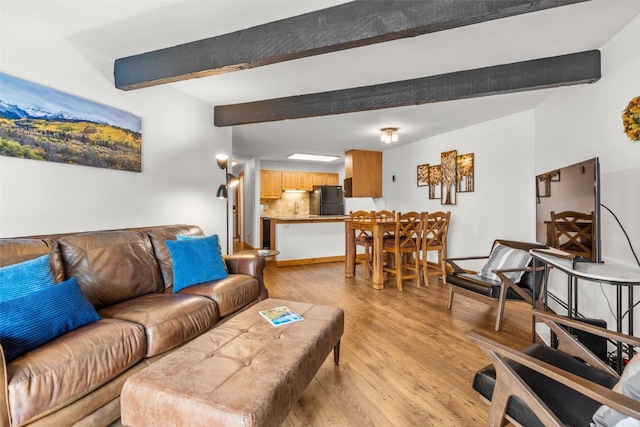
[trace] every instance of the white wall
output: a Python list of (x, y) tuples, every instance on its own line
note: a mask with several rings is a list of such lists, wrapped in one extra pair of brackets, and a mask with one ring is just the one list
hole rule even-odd
[[(529, 111), (431, 138), (383, 152), (383, 198), (377, 200), (381, 208), (399, 211), (451, 211), (451, 220), (448, 238), (448, 253), (449, 257), (487, 254), (495, 238), (535, 241), (535, 189), (533, 184), (534, 114)], [(433, 165), (440, 164), (440, 153), (456, 149), (459, 154), (474, 153), (475, 192), (458, 193), (456, 205), (442, 205), (440, 200), (428, 199), (428, 187), (417, 187), (417, 165), (427, 163)]]
[[(601, 203), (613, 211), (624, 227), (635, 248), (636, 253), (640, 256), (640, 154), (640, 143), (629, 140), (623, 133), (621, 114), (630, 99), (640, 94), (640, 50), (628, 47), (631, 40), (637, 40), (640, 29), (640, 17), (637, 17), (602, 48), (602, 79), (594, 84), (562, 89), (553, 94), (536, 109), (535, 144), (535, 172), (539, 173), (594, 157), (599, 157), (601, 169)], [(602, 225), (602, 257), (605, 263), (639, 269), (623, 233), (613, 216), (605, 209), (601, 209)], [(611, 286), (588, 282), (580, 282), (579, 311), (589, 317), (604, 318), (611, 325), (615, 324), (606, 299), (615, 307), (615, 295)], [(566, 279), (557, 272), (552, 275), (552, 292), (564, 297), (566, 293)]]
[(0, 156), (0, 237), (179, 223), (199, 224), (207, 234), (220, 233), (225, 248), (225, 203), (215, 198), (217, 187), (224, 179), (224, 173), (215, 165), (214, 154), (223, 153), (231, 154), (231, 129), (213, 127), (213, 108), (167, 87), (158, 87), (127, 92), (116, 89), (113, 84), (113, 60), (74, 45), (47, 26), (47, 22), (36, 22), (7, 8), (2, 8), (0, 36), (2, 40), (0, 55), (0, 70), (8, 74), (100, 103), (121, 109), (142, 117), (143, 126), (142, 173), (137, 173), (12, 158)]
[[(624, 135), (620, 115), (629, 100), (640, 93), (640, 50), (628, 48), (640, 32), (640, 17), (634, 20), (602, 48), (602, 80), (592, 84), (558, 89), (536, 109), (424, 140), (383, 152), (383, 199), (359, 199), (357, 208), (429, 211), (450, 210), (452, 214), (449, 242), (449, 257), (486, 254), (495, 238), (535, 241), (535, 175), (599, 156), (601, 168), (601, 203), (612, 209), (623, 225), (636, 251), (640, 255), (640, 143), (631, 141)], [(459, 154), (475, 153), (475, 192), (458, 194), (456, 206), (442, 206), (439, 201), (427, 199), (427, 187), (416, 187), (416, 166), (423, 163), (440, 164), (440, 152), (456, 149)], [(639, 269), (624, 235), (611, 213), (602, 208), (602, 256), (605, 263)], [(615, 307), (614, 287), (591, 282), (580, 282), (579, 310), (584, 316), (606, 319), (610, 327), (616, 325), (609, 306)], [(566, 276), (556, 271), (550, 277), (551, 292), (566, 300)], [(640, 316), (636, 316), (635, 329), (640, 327)], [(551, 305), (561, 314), (560, 305)]]

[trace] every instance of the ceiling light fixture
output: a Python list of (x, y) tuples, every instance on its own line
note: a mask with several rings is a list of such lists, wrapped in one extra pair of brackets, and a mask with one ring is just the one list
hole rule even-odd
[(398, 140), (398, 128), (383, 128), (380, 130), (381, 134), (381, 142), (388, 144), (392, 142), (397, 142)]
[(301, 153), (294, 153), (287, 156), (288, 159), (293, 160), (302, 160), (311, 161), (326, 162), (330, 162), (338, 159), (341, 157), (337, 156), (321, 155)]

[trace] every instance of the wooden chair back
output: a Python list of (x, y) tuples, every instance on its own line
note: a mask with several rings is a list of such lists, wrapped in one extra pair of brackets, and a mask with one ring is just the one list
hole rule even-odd
[[(392, 221), (396, 220), (396, 211), (394, 210), (391, 211), (387, 210), (380, 210), (378, 211), (372, 211), (372, 215), (374, 216), (374, 220), (380, 222), (388, 221)], [(384, 238), (393, 238), (395, 232), (391, 231), (385, 231)]]
[(426, 213), (423, 220), (423, 230), (422, 234), (423, 244), (423, 250), (442, 250), (446, 248), (446, 244), (449, 224), (451, 213), (439, 211), (438, 212)]
[[(419, 252), (422, 227), (421, 222), (422, 214), (417, 212), (412, 211), (403, 214), (397, 212), (395, 226), (395, 232), (393, 238), (385, 238), (384, 242), (383, 249), (388, 255), (392, 257), (383, 268), (383, 271), (395, 274), (398, 290), (403, 291), (403, 280), (408, 279), (416, 279), (418, 288), (421, 280)], [(409, 270), (409, 274), (404, 272)]]
[(376, 211), (372, 211), (372, 215), (375, 217), (376, 221), (390, 221), (395, 220), (396, 216), (396, 212), (395, 210), (391, 211), (385, 210), (380, 210)]
[[(355, 262), (358, 264), (365, 264), (365, 279), (369, 279), (371, 274), (372, 266), (372, 258), (371, 250), (373, 242), (373, 235), (372, 231), (358, 228), (356, 228), (355, 237), (355, 244), (364, 247), (364, 260), (356, 256)], [(375, 219), (372, 212), (361, 210), (356, 211), (349, 211), (350, 221), (364, 223), (373, 223)]]
[[(430, 275), (440, 275), (444, 284), (446, 277), (447, 268), (445, 259), (447, 258), (447, 237), (451, 213), (447, 212), (438, 211), (430, 213), (423, 212), (421, 248), (423, 260), (422, 267), (425, 284), (429, 287), (429, 281), (428, 279)], [(437, 268), (430, 272), (427, 256), (428, 251), (436, 251), (438, 256), (437, 264)]]
[(595, 237), (593, 219), (593, 212), (589, 213), (585, 213), (573, 211), (565, 211), (556, 213), (552, 210), (551, 215), (552, 225), (554, 233), (552, 245), (562, 250), (587, 259), (594, 260), (595, 254)]
[(413, 211), (402, 214), (398, 212), (395, 231), (396, 248), (405, 249), (408, 251), (413, 250), (417, 250), (418, 246), (418, 241), (421, 237), (421, 224), (422, 214)]

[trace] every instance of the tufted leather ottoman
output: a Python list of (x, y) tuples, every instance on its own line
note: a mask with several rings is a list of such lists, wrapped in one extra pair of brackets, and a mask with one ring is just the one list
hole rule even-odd
[[(266, 299), (192, 341), (183, 347), (128, 378), (121, 393), (121, 421), (126, 426), (276, 426), (281, 424), (304, 391), (330, 352), (334, 349), (334, 361), (338, 364), (340, 339), (344, 329), (344, 311), (338, 308), (276, 299)], [(275, 327), (259, 315), (259, 310), (285, 305), (304, 317), (303, 321)]]

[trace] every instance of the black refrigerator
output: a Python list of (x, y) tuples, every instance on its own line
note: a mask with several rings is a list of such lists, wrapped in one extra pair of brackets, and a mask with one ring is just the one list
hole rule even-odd
[(342, 186), (314, 186), (314, 191), (309, 196), (309, 211), (310, 215), (344, 215), (343, 197), (344, 197)]

